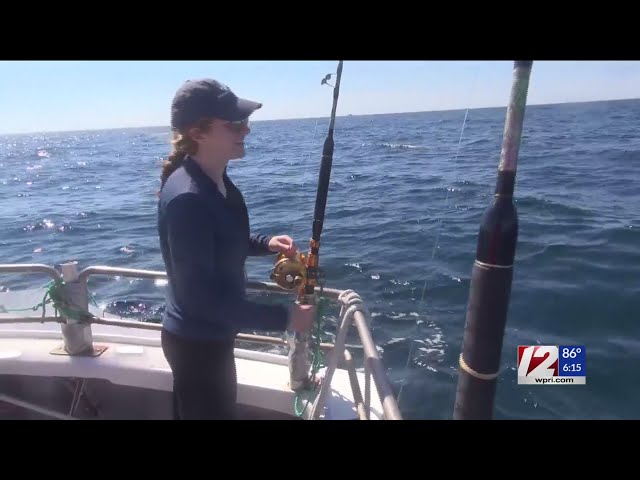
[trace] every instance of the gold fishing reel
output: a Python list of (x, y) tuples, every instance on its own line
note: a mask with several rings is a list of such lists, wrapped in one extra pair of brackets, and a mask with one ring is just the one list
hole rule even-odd
[(307, 267), (305, 261), (306, 259), (303, 253), (298, 252), (292, 259), (281, 253), (278, 255), (273, 269), (270, 278), (281, 287), (288, 290), (292, 290), (301, 286), (306, 281), (307, 275)]

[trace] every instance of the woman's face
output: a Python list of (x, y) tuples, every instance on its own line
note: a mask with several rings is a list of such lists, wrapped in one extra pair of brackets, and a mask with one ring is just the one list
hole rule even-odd
[(192, 133), (192, 137), (198, 144), (198, 151), (204, 158), (216, 158), (225, 160), (229, 160), (241, 158), (245, 155), (245, 148), (244, 141), (246, 136), (250, 133), (249, 122), (248, 120), (233, 122), (217, 119), (215, 119), (208, 130), (197, 130)]

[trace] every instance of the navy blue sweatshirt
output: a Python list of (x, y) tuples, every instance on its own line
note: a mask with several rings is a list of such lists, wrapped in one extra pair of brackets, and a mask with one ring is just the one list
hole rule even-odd
[(244, 329), (253, 329), (266, 331), (285, 330), (288, 318), (288, 310), (285, 306), (261, 304), (247, 300), (245, 290), (245, 263), (247, 256), (267, 255), (270, 236), (251, 234), (247, 209), (243, 196), (225, 172), (224, 177), (227, 194), (226, 199), (214, 183), (191, 157), (187, 156), (182, 165), (171, 174), (160, 192), (158, 206), (158, 227), (161, 251), (168, 276), (168, 282), (163, 327), (173, 333), (189, 338), (207, 340), (228, 340)]

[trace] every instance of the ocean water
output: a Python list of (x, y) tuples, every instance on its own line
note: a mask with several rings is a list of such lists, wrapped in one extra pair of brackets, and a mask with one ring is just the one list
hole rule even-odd
[[(638, 419), (640, 334), (640, 100), (531, 106), (527, 107), (515, 194), (520, 224), (512, 296), (503, 349), (503, 368), (497, 387), (495, 419)], [(372, 330), (399, 401), (401, 411), (406, 419), (452, 419), (468, 292), (480, 217), (492, 199), (503, 133), (505, 108), (343, 117), (337, 118), (334, 159), (320, 258), (330, 287), (354, 289), (362, 295), (372, 314)], [(156, 195), (162, 158), (169, 150), (168, 128), (127, 129), (0, 136), (0, 244), (3, 263), (44, 263), (55, 265), (73, 259), (81, 264), (163, 269), (156, 231)], [(246, 157), (230, 164), (229, 173), (245, 195), (254, 231), (289, 234), (306, 250), (310, 236), (321, 151), (329, 120), (325, 118), (253, 122)], [(516, 347), (520, 344), (584, 344), (587, 354), (587, 385), (524, 386), (516, 383)], [(89, 283), (99, 305), (124, 315), (152, 321), (162, 312), (163, 284), (153, 281), (97, 277)], [(42, 277), (6, 275), (0, 276), (0, 289), (15, 289), (43, 285)], [(272, 258), (249, 258), (248, 277), (268, 281)], [(325, 324), (328, 340), (335, 330), (336, 311), (330, 310)], [(353, 353), (360, 353), (352, 335)]]

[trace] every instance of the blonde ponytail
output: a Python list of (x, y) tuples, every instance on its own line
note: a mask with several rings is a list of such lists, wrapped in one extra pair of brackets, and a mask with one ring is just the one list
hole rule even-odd
[[(187, 155), (196, 155), (198, 148), (198, 143), (185, 133), (174, 131), (172, 141), (172, 150), (167, 159), (163, 162), (161, 174), (161, 190), (168, 179), (170, 175), (182, 165), (184, 160)], [(194, 127), (202, 131), (206, 131), (211, 127), (212, 119), (203, 119), (195, 123)]]

